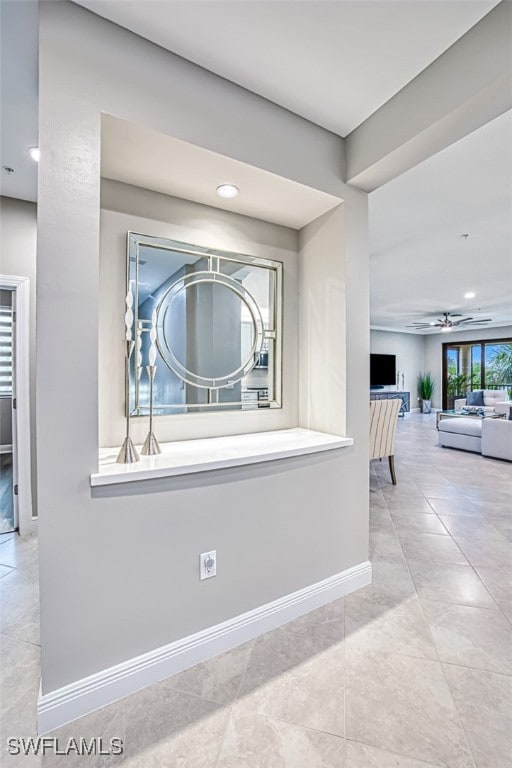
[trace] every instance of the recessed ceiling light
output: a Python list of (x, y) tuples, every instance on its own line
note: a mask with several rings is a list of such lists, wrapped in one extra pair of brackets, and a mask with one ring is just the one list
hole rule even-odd
[(476, 295), (474, 291), (469, 291), (464, 294), (464, 298), (466, 299), (470, 299), (475, 298)]
[(435, 321), (430, 321), (429, 324), (430, 326), (434, 326), (436, 325)]
[(38, 147), (34, 146), (28, 148), (27, 151), (30, 156), (35, 162), (39, 162), (40, 156), (40, 151)]
[(222, 184), (217, 187), (216, 191), (219, 196), (225, 198), (232, 198), (236, 197), (239, 193), (239, 188), (232, 184)]

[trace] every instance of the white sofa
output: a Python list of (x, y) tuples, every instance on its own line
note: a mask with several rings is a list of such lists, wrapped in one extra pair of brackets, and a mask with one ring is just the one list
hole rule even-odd
[[(449, 447), (472, 452), (481, 453), (482, 422), (487, 420), (469, 416), (466, 418), (462, 417), (441, 419), (438, 426), (439, 432), (439, 444), (445, 447)], [(487, 419), (493, 421), (496, 419)]]
[[(512, 401), (507, 400), (507, 393), (502, 390), (483, 390), (484, 408), (484, 413), (505, 413), (508, 417), (508, 412), (512, 404)], [(461, 399), (456, 399), (454, 402), (454, 410), (460, 410), (466, 406), (466, 398)]]
[(508, 419), (491, 419), (487, 418), (482, 420), (481, 455), (512, 461), (512, 420)]
[(448, 418), (441, 420), (439, 424), (439, 442), (441, 446), (479, 453), (485, 456), (512, 461), (512, 420), (491, 418), (459, 417), (453, 419)]

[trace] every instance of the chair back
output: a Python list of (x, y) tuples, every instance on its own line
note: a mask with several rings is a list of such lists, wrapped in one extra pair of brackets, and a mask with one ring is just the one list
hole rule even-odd
[(370, 401), (370, 459), (380, 458), (394, 455), (394, 448), (395, 436), (399, 412), (402, 402), (400, 398), (393, 398), (395, 399), (375, 400)]

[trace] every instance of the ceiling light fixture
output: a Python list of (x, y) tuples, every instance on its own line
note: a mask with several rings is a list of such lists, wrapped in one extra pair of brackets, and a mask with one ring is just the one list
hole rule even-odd
[(38, 147), (36, 146), (32, 146), (27, 149), (27, 151), (30, 156), (35, 162), (39, 162), (40, 156), (40, 151)]
[(441, 330), (441, 332), (450, 332), (452, 331), (452, 327), (442, 327)]
[(225, 198), (232, 198), (236, 197), (239, 193), (239, 189), (236, 185), (226, 183), (221, 185), (217, 187), (216, 191), (218, 196)]
[(464, 294), (464, 298), (467, 299), (471, 299), (475, 298), (476, 295), (474, 291), (469, 291)]
[(430, 321), (429, 324), (430, 326), (434, 326), (436, 325), (435, 321)]

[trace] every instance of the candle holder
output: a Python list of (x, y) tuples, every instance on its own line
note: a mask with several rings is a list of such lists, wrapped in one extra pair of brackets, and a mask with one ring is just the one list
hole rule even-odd
[(153, 432), (153, 387), (157, 369), (157, 365), (148, 365), (146, 368), (149, 380), (150, 392), (149, 429), (147, 436), (142, 449), (142, 455), (157, 455), (161, 453), (161, 449), (157, 440)]
[(126, 409), (126, 435), (118, 455), (116, 463), (133, 463), (140, 460), (139, 455), (134, 445), (130, 435), (130, 414), (129, 391), (130, 358), (136, 343), (130, 339), (126, 339), (125, 362), (125, 387)]

